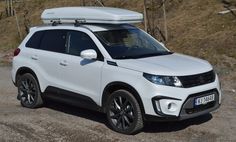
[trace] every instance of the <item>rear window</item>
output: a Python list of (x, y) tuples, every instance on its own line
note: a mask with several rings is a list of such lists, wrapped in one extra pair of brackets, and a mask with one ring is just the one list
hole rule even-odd
[(81, 51), (88, 49), (93, 49), (97, 52), (99, 60), (103, 60), (103, 57), (100, 51), (97, 47), (96, 45), (90, 37), (85, 33), (77, 31), (55, 29), (57, 30), (47, 30), (35, 32), (31, 37), (26, 44), (26, 47), (31, 48), (49, 51), (60, 53), (64, 53), (72, 55), (80, 56)]
[(40, 49), (50, 51), (61, 53), (66, 53), (66, 35), (67, 31), (65, 30), (46, 30), (44, 34), (41, 41)]
[(39, 31), (35, 33), (34, 33), (32, 37), (31, 35), (31, 37), (26, 44), (26, 47), (37, 49), (39, 49), (40, 44), (41, 40), (42, 37), (44, 32), (43, 31)]

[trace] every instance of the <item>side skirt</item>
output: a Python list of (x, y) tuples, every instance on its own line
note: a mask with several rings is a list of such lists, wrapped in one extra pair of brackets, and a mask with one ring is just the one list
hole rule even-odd
[(69, 91), (54, 87), (50, 86), (48, 87), (47, 87), (45, 91), (42, 95), (43, 98), (49, 99), (64, 103), (66, 104), (75, 106), (84, 108), (101, 112), (103, 112), (103, 111), (102, 107), (98, 106), (93, 100), (93, 99), (87, 96), (76, 93)]

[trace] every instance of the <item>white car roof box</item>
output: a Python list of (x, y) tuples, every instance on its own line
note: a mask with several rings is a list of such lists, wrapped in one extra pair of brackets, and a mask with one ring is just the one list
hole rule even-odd
[(63, 8), (59, 8), (47, 9), (42, 13), (41, 18), (45, 24), (53, 24), (54, 22), (65, 23), (73, 23), (77, 22), (82, 23), (93, 23), (114, 24), (135, 23), (143, 22), (143, 14), (136, 12), (124, 9), (107, 7), (61, 7)]

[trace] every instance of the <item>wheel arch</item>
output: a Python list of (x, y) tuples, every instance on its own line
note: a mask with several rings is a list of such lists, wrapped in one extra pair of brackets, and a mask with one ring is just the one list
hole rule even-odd
[(110, 94), (115, 91), (121, 89), (123, 89), (129, 91), (135, 98), (138, 102), (140, 106), (141, 111), (144, 115), (145, 113), (144, 106), (141, 98), (139, 94), (135, 88), (128, 84), (123, 82), (112, 82), (108, 84), (107, 84), (103, 91), (102, 98), (102, 108), (104, 113), (105, 111), (105, 106)]
[[(17, 70), (16, 74), (15, 79), (16, 80), (15, 85), (17, 85), (18, 78), (23, 75), (27, 73), (29, 73), (33, 75), (37, 81), (39, 85), (39, 81), (37, 76), (35, 72), (31, 69), (27, 67), (21, 67)], [(40, 84), (39, 86), (39, 87), (41, 91)]]

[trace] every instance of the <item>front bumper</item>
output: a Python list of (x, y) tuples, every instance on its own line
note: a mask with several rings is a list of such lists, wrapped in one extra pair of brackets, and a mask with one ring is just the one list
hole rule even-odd
[[(220, 86), (220, 84), (217, 74), (215, 80), (216, 81), (204, 85), (200, 85), (195, 87), (185, 88), (175, 87), (163, 86), (154, 84), (147, 81), (143, 87), (140, 86), (141, 90), (138, 92), (141, 94), (144, 107), (144, 110), (145, 116), (151, 116), (151, 117), (156, 119), (157, 120), (182, 120), (191, 118), (206, 114), (217, 109), (220, 106), (221, 102), (221, 98), (222, 94)], [(210, 106), (202, 106), (198, 108), (194, 108), (193, 104), (194, 105), (193, 101), (194, 97), (208, 96), (210, 92), (216, 94), (216, 98), (215, 99), (214, 104), (207, 104)], [(170, 110), (169, 106), (170, 102), (174, 106)], [(155, 100), (159, 100), (159, 104), (155, 103)], [(160, 110), (161, 108), (161, 111), (157, 111)]]
[[(152, 100), (153, 107), (155, 111), (158, 115), (158, 118), (157, 116), (147, 115), (145, 117), (146, 120), (153, 121), (178, 121), (192, 118), (200, 116), (211, 112), (215, 110), (220, 107), (219, 101), (220, 97), (219, 96), (219, 92), (216, 90), (218, 89), (214, 89), (190, 95), (188, 97), (183, 104), (181, 109), (180, 112), (179, 116), (169, 115), (162, 113), (160, 106), (156, 106), (159, 104), (155, 102), (157, 102), (163, 99), (174, 100), (175, 100), (179, 101), (180, 99), (173, 98), (161, 96), (155, 97)], [(203, 97), (211, 94), (215, 94), (215, 100), (206, 104), (197, 106), (194, 106), (194, 102), (195, 98)]]

